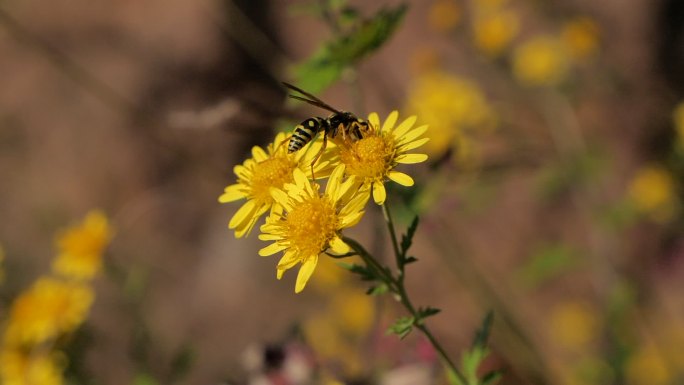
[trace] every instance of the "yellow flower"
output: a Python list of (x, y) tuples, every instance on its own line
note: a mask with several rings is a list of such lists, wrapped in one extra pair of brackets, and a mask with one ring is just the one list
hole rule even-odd
[(65, 281), (52, 278), (41, 278), (30, 288), (15, 299), (9, 311), (9, 318), (5, 333), (5, 343), (15, 345), (19, 344), (36, 345), (62, 334), (72, 331), (84, 321), (94, 298), (93, 292), (91, 288), (76, 281)]
[(599, 330), (599, 321), (595, 315), (595, 311), (589, 304), (582, 302), (574, 301), (561, 304), (552, 309), (551, 314), (551, 318), (549, 324), (551, 337), (555, 343), (567, 349), (575, 352), (579, 352), (586, 349), (597, 338)]
[(430, 6), (428, 16), (428, 24), (435, 30), (439, 32), (448, 32), (454, 29), (458, 24), (461, 18), (461, 9), (455, 0), (435, 0)]
[(69, 228), (57, 236), (56, 243), (59, 252), (53, 263), (53, 272), (67, 277), (77, 279), (90, 279), (101, 270), (103, 251), (110, 241), (113, 233), (106, 216), (101, 211), (91, 211), (80, 225)]
[(348, 143), (339, 147), (340, 160), (346, 167), (345, 173), (361, 185), (363, 189), (372, 189), (373, 200), (378, 204), (383, 204), (386, 198), (386, 191), (383, 183), (388, 179), (405, 186), (411, 186), (415, 183), (409, 175), (395, 170), (397, 164), (410, 164), (423, 162), (428, 159), (426, 154), (409, 154), (408, 152), (428, 142), (429, 138), (420, 138), (427, 129), (427, 125), (412, 128), (416, 120), (415, 116), (409, 117), (394, 128), (398, 118), (398, 111), (392, 111), (382, 126), (377, 113), (371, 113), (368, 118), (371, 128), (363, 138), (355, 142)]
[(595, 54), (599, 46), (599, 36), (600, 32), (597, 24), (591, 19), (587, 17), (580, 17), (567, 22), (563, 27), (561, 37), (568, 49), (570, 55), (577, 60), (582, 60)]
[(58, 356), (54, 354), (47, 354), (43, 352), (38, 352), (24, 353), (16, 350), (6, 349), (0, 352), (0, 383), (7, 385), (60, 385), (63, 383), (62, 374), (62, 370), (59, 364)]
[(519, 20), (517, 14), (512, 11), (497, 11), (495, 12), (489, 12), (476, 16), (473, 23), (473, 30), (475, 46), (485, 54), (491, 57), (499, 56), (510, 44), (517, 34), (519, 29)]
[(363, 336), (371, 329), (375, 314), (374, 298), (357, 289), (346, 288), (338, 290), (333, 296), (331, 302), (330, 307), (340, 329), (353, 336)]
[(655, 221), (663, 224), (673, 218), (678, 207), (678, 203), (675, 191), (675, 183), (670, 173), (666, 170), (659, 166), (652, 165), (639, 169), (628, 187), (628, 195), (631, 201), (639, 212), (648, 216)]
[(541, 35), (533, 38), (516, 48), (513, 58), (513, 73), (517, 80), (522, 84), (528, 86), (551, 86), (556, 85), (565, 79), (569, 69), (568, 60), (568, 55), (563, 45), (560, 40), (554, 37)]
[[(290, 137), (283, 133), (278, 133), (273, 143), (269, 144), (266, 151), (258, 146), (252, 148), (252, 157), (233, 169), (237, 177), (237, 183), (226, 187), (224, 192), (219, 198), (219, 202), (224, 203), (231, 202), (242, 199), (247, 199), (246, 203), (241, 206), (229, 222), (229, 228), (235, 230), (235, 235), (239, 238), (248, 234), (261, 216), (269, 210), (275, 211), (279, 209), (270, 193), (271, 188), (282, 189), (285, 184), (293, 182), (292, 173), (296, 168), (309, 174), (311, 170), (311, 163), (322, 146), (321, 140), (317, 140), (309, 146), (291, 154), (287, 154), (287, 142)], [(314, 167), (314, 171), (316, 178), (328, 177), (330, 160), (324, 155), (317, 162)], [(327, 146), (334, 146), (329, 142)]]
[(629, 358), (626, 363), (625, 374), (627, 385), (666, 385), (671, 384), (674, 376), (662, 354), (653, 344), (643, 347), (631, 356)]
[(410, 89), (406, 108), (412, 113), (420, 116), (422, 121), (431, 127), (440, 127), (430, 131), (430, 140), (423, 149), (430, 155), (439, 156), (443, 154), (449, 149), (455, 147), (456, 152), (459, 157), (464, 154), (460, 145), (468, 146), (469, 142), (465, 138), (467, 132), (477, 129), (487, 131), (495, 128), (497, 119), (495, 114), (479, 87), (472, 81), (440, 71), (431, 71), (418, 77)]
[(320, 194), (318, 185), (308, 179), (305, 173), (298, 169), (294, 169), (293, 174), (294, 183), (285, 185), (284, 190), (274, 188), (271, 190), (274, 201), (284, 208), (285, 213), (273, 213), (261, 228), (260, 240), (276, 241), (258, 252), (262, 256), (268, 256), (284, 250), (284, 254), (277, 266), (277, 278), (281, 278), (285, 271), (300, 263), (301, 265), (296, 282), (295, 293), (302, 291), (314, 271), (320, 254), (328, 250), (335, 254), (343, 254), (349, 252), (351, 248), (340, 239), (340, 231), (357, 224), (364, 214), (363, 209), (368, 199), (368, 194), (358, 194), (357, 185), (351, 178), (343, 182), (344, 166), (339, 164), (330, 176), (324, 193)]

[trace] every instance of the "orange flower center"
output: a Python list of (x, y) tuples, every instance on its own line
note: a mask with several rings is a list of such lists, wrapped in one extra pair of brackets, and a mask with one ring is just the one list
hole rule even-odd
[(279, 188), (283, 188), (284, 184), (293, 182), (293, 171), (297, 164), (292, 160), (285, 156), (280, 157), (270, 158), (256, 164), (253, 170), (253, 175), (251, 179), (251, 193), (253, 198), (264, 203), (272, 202), (270, 191), (271, 187)]
[(386, 174), (387, 170), (391, 168), (395, 150), (391, 138), (375, 135), (366, 137), (341, 148), (340, 157), (341, 161), (346, 165), (346, 172), (350, 175), (358, 176), (364, 178), (378, 178), (382, 177)]
[(287, 214), (285, 227), (287, 232), (287, 238), (291, 243), (291, 247), (298, 250), (304, 257), (313, 255), (317, 255), (323, 251), (328, 247), (329, 243), (335, 235), (338, 225), (338, 217), (335, 207), (329, 199), (322, 197), (312, 197), (294, 206), (292, 211)]

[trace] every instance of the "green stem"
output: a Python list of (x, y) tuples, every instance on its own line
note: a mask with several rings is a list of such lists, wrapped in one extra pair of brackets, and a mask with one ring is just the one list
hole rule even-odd
[[(409, 297), (403, 282), (403, 276), (398, 278), (393, 276), (389, 270), (383, 266), (357, 242), (351, 238), (343, 237), (343, 241), (346, 243), (361, 257), (368, 267), (373, 269), (377, 273), (377, 277), (383, 281), (388, 286), (389, 290), (398, 296), (399, 301), (413, 317), (415, 321), (413, 325), (425, 335), (444, 363), (458, 379), (464, 385), (468, 383), (464, 375), (458, 369), (449, 357), (444, 349), (421, 319), (420, 315), (411, 301)], [(390, 217), (388, 224), (391, 228), (391, 234), (395, 234)], [(393, 244), (397, 252), (396, 236), (393, 236)]]
[(399, 279), (403, 282), (403, 275), (404, 277), (401, 260), (402, 257), (398, 245), (396, 233), (394, 227), (393, 221), (388, 207), (386, 202), (381, 205), (383, 214), (391, 239), (397, 265), (400, 269), (400, 275)]

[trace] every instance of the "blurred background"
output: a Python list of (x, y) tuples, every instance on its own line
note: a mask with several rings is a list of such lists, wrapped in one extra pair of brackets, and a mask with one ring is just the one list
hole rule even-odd
[[(218, 204), (217, 197), (236, 179), (232, 168), (248, 157), (251, 146), (270, 143), (276, 130), (286, 130), (308, 117), (328, 114), (312, 107), (287, 103), (281, 80), (297, 84), (336, 107), (363, 115), (377, 111), (383, 119), (392, 109), (430, 125), (429, 164), (414, 168), (415, 189), (393, 188), (390, 200), (403, 229), (417, 213), (422, 220), (411, 249), (420, 261), (410, 266), (407, 285), (416, 303), (443, 309), (428, 322), (454, 359), (467, 348), (485, 312), (493, 310), (495, 318), (487, 367), (504, 369), (504, 384), (683, 384), (684, 376), (684, 183), (684, 3), (678, 0), (561, 0), (291, 1), (159, 0), (118, 2), (7, 0), (0, 4), (0, 244), (4, 252), (0, 315), (6, 321), (14, 298), (49, 271), (55, 252), (55, 235), (97, 207), (108, 216), (115, 234), (104, 257), (105, 271), (92, 281), (95, 297), (86, 322), (61, 343), (66, 384), (291, 384), (322, 383), (447, 384), (425, 339), (416, 333), (401, 341), (384, 333), (393, 318), (404, 314), (391, 298), (365, 296), (366, 284), (326, 259), (303, 294), (293, 294), (294, 274), (275, 280), (275, 257), (259, 258), (257, 232), (238, 240), (226, 225), (240, 204)], [(361, 226), (349, 232), (391, 262), (380, 210), (370, 206)]]

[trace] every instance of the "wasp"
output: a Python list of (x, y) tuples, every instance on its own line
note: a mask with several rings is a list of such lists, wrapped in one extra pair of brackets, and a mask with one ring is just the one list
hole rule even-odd
[(290, 94), (289, 97), (308, 103), (331, 112), (327, 118), (319, 117), (314, 117), (306, 119), (296, 126), (290, 139), (288, 145), (288, 153), (293, 153), (301, 149), (309, 143), (318, 133), (323, 132), (323, 144), (321, 149), (314, 158), (311, 164), (312, 176), (313, 179), (313, 167), (326, 148), (328, 139), (334, 142), (338, 143), (340, 139), (353, 142), (362, 139), (364, 134), (369, 130), (369, 123), (350, 112), (337, 110), (311, 94), (293, 85), (283, 82), (283, 85), (289, 89), (297, 92), (304, 96)]

